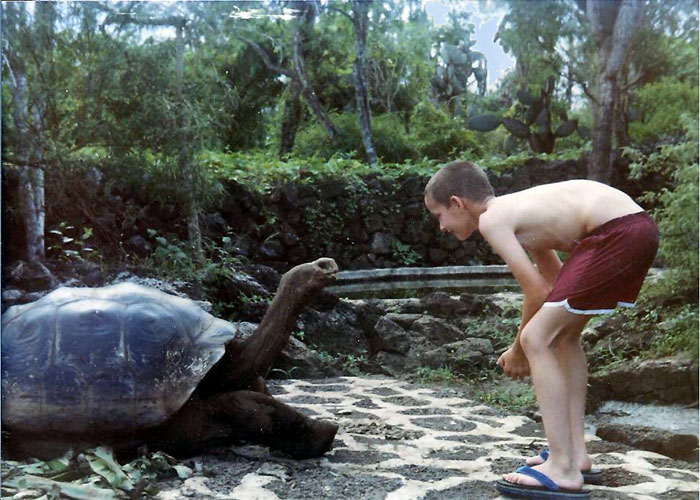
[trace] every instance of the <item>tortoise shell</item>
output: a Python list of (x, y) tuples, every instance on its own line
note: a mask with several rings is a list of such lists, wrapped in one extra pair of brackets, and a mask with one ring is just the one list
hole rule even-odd
[(88, 434), (107, 431), (111, 433), (130, 432), (155, 426), (163, 422), (185, 403), (208, 370), (224, 355), (225, 343), (237, 336), (237, 327), (206, 312), (193, 301), (131, 283), (122, 283), (102, 288), (59, 288), (34, 303), (10, 307), (2, 317), (2, 424), (16, 431)]

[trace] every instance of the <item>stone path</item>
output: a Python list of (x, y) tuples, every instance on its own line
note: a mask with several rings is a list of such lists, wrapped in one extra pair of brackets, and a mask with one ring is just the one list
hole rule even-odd
[[(456, 390), (425, 387), (389, 378), (365, 377), (343, 377), (318, 381), (296, 380), (277, 383), (271, 389), (277, 398), (301, 409), (307, 414), (336, 421), (341, 426), (332, 451), (320, 459), (296, 461), (257, 446), (235, 447), (193, 459), (191, 466), (199, 472), (184, 482), (166, 484), (158, 496), (163, 499), (202, 498), (247, 500), (308, 499), (398, 500), (487, 499), (500, 498), (493, 485), (501, 475), (522, 465), (525, 456), (533, 455), (544, 443), (540, 426), (525, 416), (513, 416), (468, 399)], [(597, 466), (603, 469), (605, 486), (587, 486), (593, 499), (698, 499), (698, 464), (676, 461), (660, 455), (602, 441), (590, 435), (589, 447)]]

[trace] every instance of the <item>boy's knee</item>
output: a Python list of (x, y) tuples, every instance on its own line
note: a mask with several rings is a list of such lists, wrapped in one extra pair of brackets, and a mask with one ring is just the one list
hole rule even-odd
[(549, 350), (553, 347), (551, 338), (553, 336), (547, 334), (541, 329), (529, 324), (527, 324), (521, 333), (520, 342), (521, 346), (527, 357), (537, 354), (544, 351)]

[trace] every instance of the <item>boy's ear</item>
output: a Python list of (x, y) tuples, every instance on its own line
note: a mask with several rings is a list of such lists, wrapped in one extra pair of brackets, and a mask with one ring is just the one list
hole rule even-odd
[(455, 195), (450, 196), (450, 202), (451, 204), (456, 206), (461, 209), (465, 209), (466, 207), (465, 199), (462, 198)]

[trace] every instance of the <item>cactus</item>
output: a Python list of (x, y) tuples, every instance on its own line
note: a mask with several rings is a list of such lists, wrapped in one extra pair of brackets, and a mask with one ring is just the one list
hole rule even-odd
[(473, 76), (477, 82), (480, 95), (484, 95), (486, 90), (487, 76), (487, 62), (484, 54), (470, 49), (476, 42), (467, 37), (456, 45), (443, 44), (440, 54), (443, 64), (436, 67), (432, 80), (433, 88), (442, 100), (451, 101), (466, 91), (469, 78)]
[[(494, 130), (501, 124), (511, 135), (512, 139), (504, 144), (504, 150), (508, 155), (514, 148), (515, 138), (527, 140), (532, 151), (536, 153), (552, 153), (556, 139), (569, 136), (578, 128), (578, 120), (569, 120), (566, 112), (562, 112), (559, 117), (561, 122), (552, 133), (551, 99), (556, 83), (554, 77), (549, 77), (539, 95), (534, 97), (527, 88), (522, 88), (517, 91), (516, 96), (524, 109), (523, 116), (524, 121), (513, 118), (501, 117), (494, 115), (482, 115), (473, 117), (468, 120), (468, 128), (483, 132)], [(579, 134), (583, 137), (585, 132), (579, 129)]]
[(529, 127), (525, 124), (517, 120), (509, 118), (503, 118), (502, 122), (505, 128), (515, 137), (522, 139), (526, 139), (530, 136), (530, 131)]
[(470, 118), (468, 121), (468, 127), (474, 130), (482, 132), (486, 132), (491, 131), (497, 128), (502, 123), (502, 119), (495, 115), (485, 114)]

